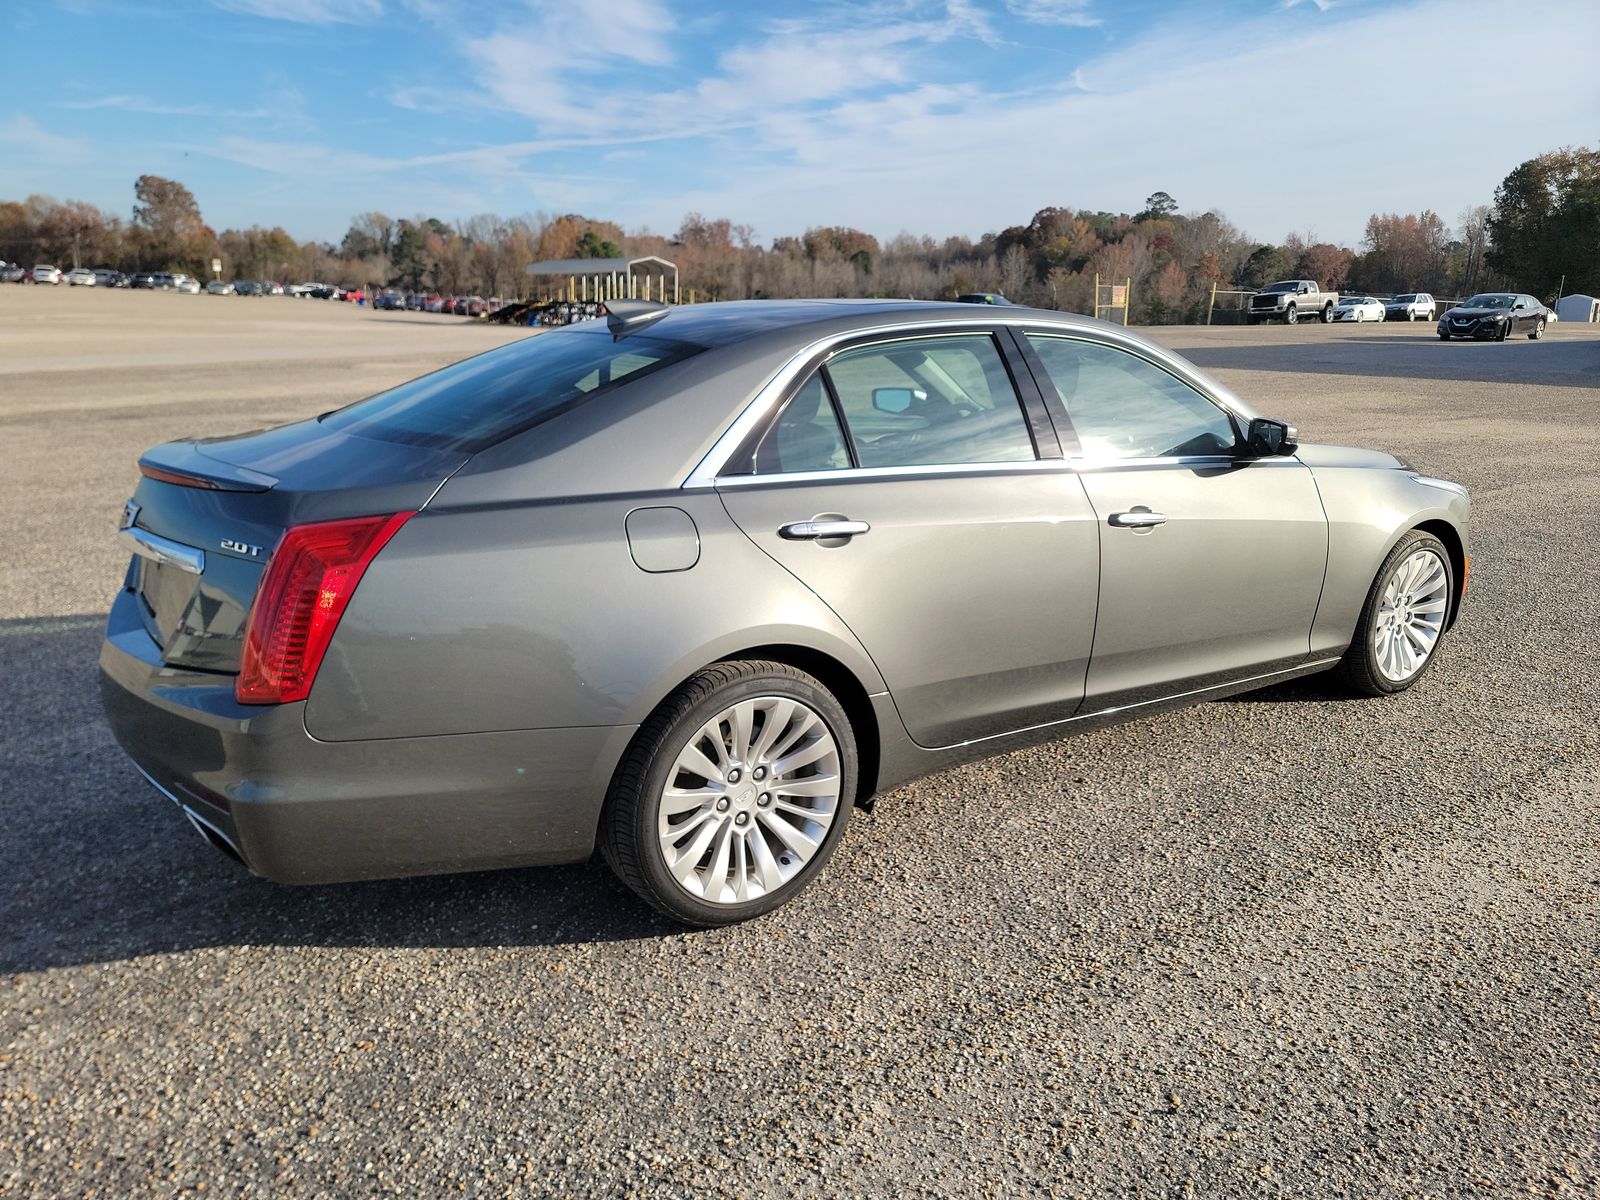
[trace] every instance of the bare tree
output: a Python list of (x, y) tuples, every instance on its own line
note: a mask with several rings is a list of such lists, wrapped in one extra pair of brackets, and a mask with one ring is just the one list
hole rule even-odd
[(1476, 291), (1483, 266), (1483, 258), (1488, 238), (1488, 225), (1492, 210), (1489, 205), (1480, 204), (1468, 207), (1459, 214), (1460, 238), (1463, 246), (1462, 289), (1469, 294)]
[(1016, 244), (1006, 250), (999, 263), (1001, 292), (1009, 298), (1020, 300), (1030, 280), (1032, 272), (1029, 254), (1022, 245)]

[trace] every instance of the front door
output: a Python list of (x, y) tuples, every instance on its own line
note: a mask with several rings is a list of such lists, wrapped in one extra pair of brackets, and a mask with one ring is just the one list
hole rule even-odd
[(1079, 478), (1059, 457), (1041, 458), (1004, 355), (990, 333), (958, 333), (880, 341), (841, 350), (794, 392), (735, 476), (724, 472), (717, 485), (731, 517), (753, 541), (814, 591), (853, 630), (882, 673), (909, 734), (923, 747), (945, 746), (1069, 718), (1081, 703), (1092, 641), (1099, 579), (1097, 521)]
[(1066, 411), (1079, 443), (1081, 478), (1101, 526), (1101, 583), (1099, 615), (1086, 688), (1085, 713), (1146, 701), (1290, 667), (1306, 660), (1327, 557), (1327, 523), (1311, 471), (1293, 458), (1242, 458), (1239, 429), (1233, 417), (1203, 393), (1143, 356), (1107, 343), (1030, 333), (1027, 337)]

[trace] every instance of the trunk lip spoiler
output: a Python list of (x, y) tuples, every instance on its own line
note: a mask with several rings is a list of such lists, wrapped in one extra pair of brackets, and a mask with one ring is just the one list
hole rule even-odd
[(180, 441), (157, 445), (138, 459), (142, 473), (145, 467), (194, 478), (199, 484), (224, 491), (260, 492), (271, 490), (280, 482), (275, 476), (234, 464), (205, 453), (196, 441)]

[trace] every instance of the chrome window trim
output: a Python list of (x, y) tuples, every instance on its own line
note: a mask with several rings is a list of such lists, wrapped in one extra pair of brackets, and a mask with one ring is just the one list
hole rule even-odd
[(1133, 469), (1138, 470), (1172, 468), (1204, 469), (1303, 466), (1294, 456), (1251, 459), (1215, 455), (1153, 458), (1054, 459), (854, 468), (719, 477), (712, 482), (716, 488), (734, 488), (777, 484), (837, 481), (841, 482), (931, 476), (972, 475), (1003, 473), (1054, 473), (1071, 474)]
[(204, 552), (138, 528), (127, 527), (118, 531), (118, 538), (137, 555), (159, 563), (171, 565), (188, 573), (199, 575), (203, 573), (205, 560)]
[(722, 488), (791, 483), (833, 481), (859, 481), (872, 479), (1000, 473), (1067, 473), (1071, 470), (1065, 461), (1059, 458), (954, 464), (920, 464), (794, 472), (781, 472), (762, 475), (738, 475), (718, 477), (712, 481), (714, 487)]
[[(679, 485), (682, 490), (713, 488), (745, 476), (719, 478), (722, 468), (753, 431), (769, 417), (786, 390), (820, 354), (824, 359), (849, 341), (867, 345), (908, 335), (935, 335), (1005, 327), (1104, 344), (1133, 353), (1173, 375), (1245, 424), (1257, 414), (1215, 382), (1203, 379), (1167, 352), (1114, 329), (1053, 323), (1035, 316), (986, 315), (947, 316), (849, 329), (813, 340), (792, 355), (756, 393)], [(908, 468), (850, 468), (829, 472), (756, 476), (766, 481), (817, 474), (834, 477)], [(1034, 462), (1003, 464), (956, 464), (955, 470), (990, 469), (1003, 466), (1032, 468), (1062, 460), (1038, 460)], [(908, 470), (922, 473), (935, 468), (918, 466)]]

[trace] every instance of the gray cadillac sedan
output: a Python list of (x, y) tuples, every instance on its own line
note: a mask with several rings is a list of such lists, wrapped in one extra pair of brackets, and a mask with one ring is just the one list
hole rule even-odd
[(148, 452), (118, 535), (133, 553), (101, 650), (104, 703), (117, 736), (140, 770), (210, 842), (267, 878), (297, 884), (583, 860), (596, 849), (645, 901), (683, 921), (706, 926), (755, 916), (793, 897), (826, 863), (855, 804), (960, 760), (1326, 670), (1367, 696), (1402, 691), (1426, 673), (1461, 606), (1468, 561), (1468, 494), (1382, 453), (1298, 444), (1290, 426), (1262, 417), (1179, 357), (1124, 329), (1058, 312), (907, 302), (804, 301), (666, 307), (618, 301), (606, 319), (524, 339), (316, 419), (235, 437), (167, 443)]

